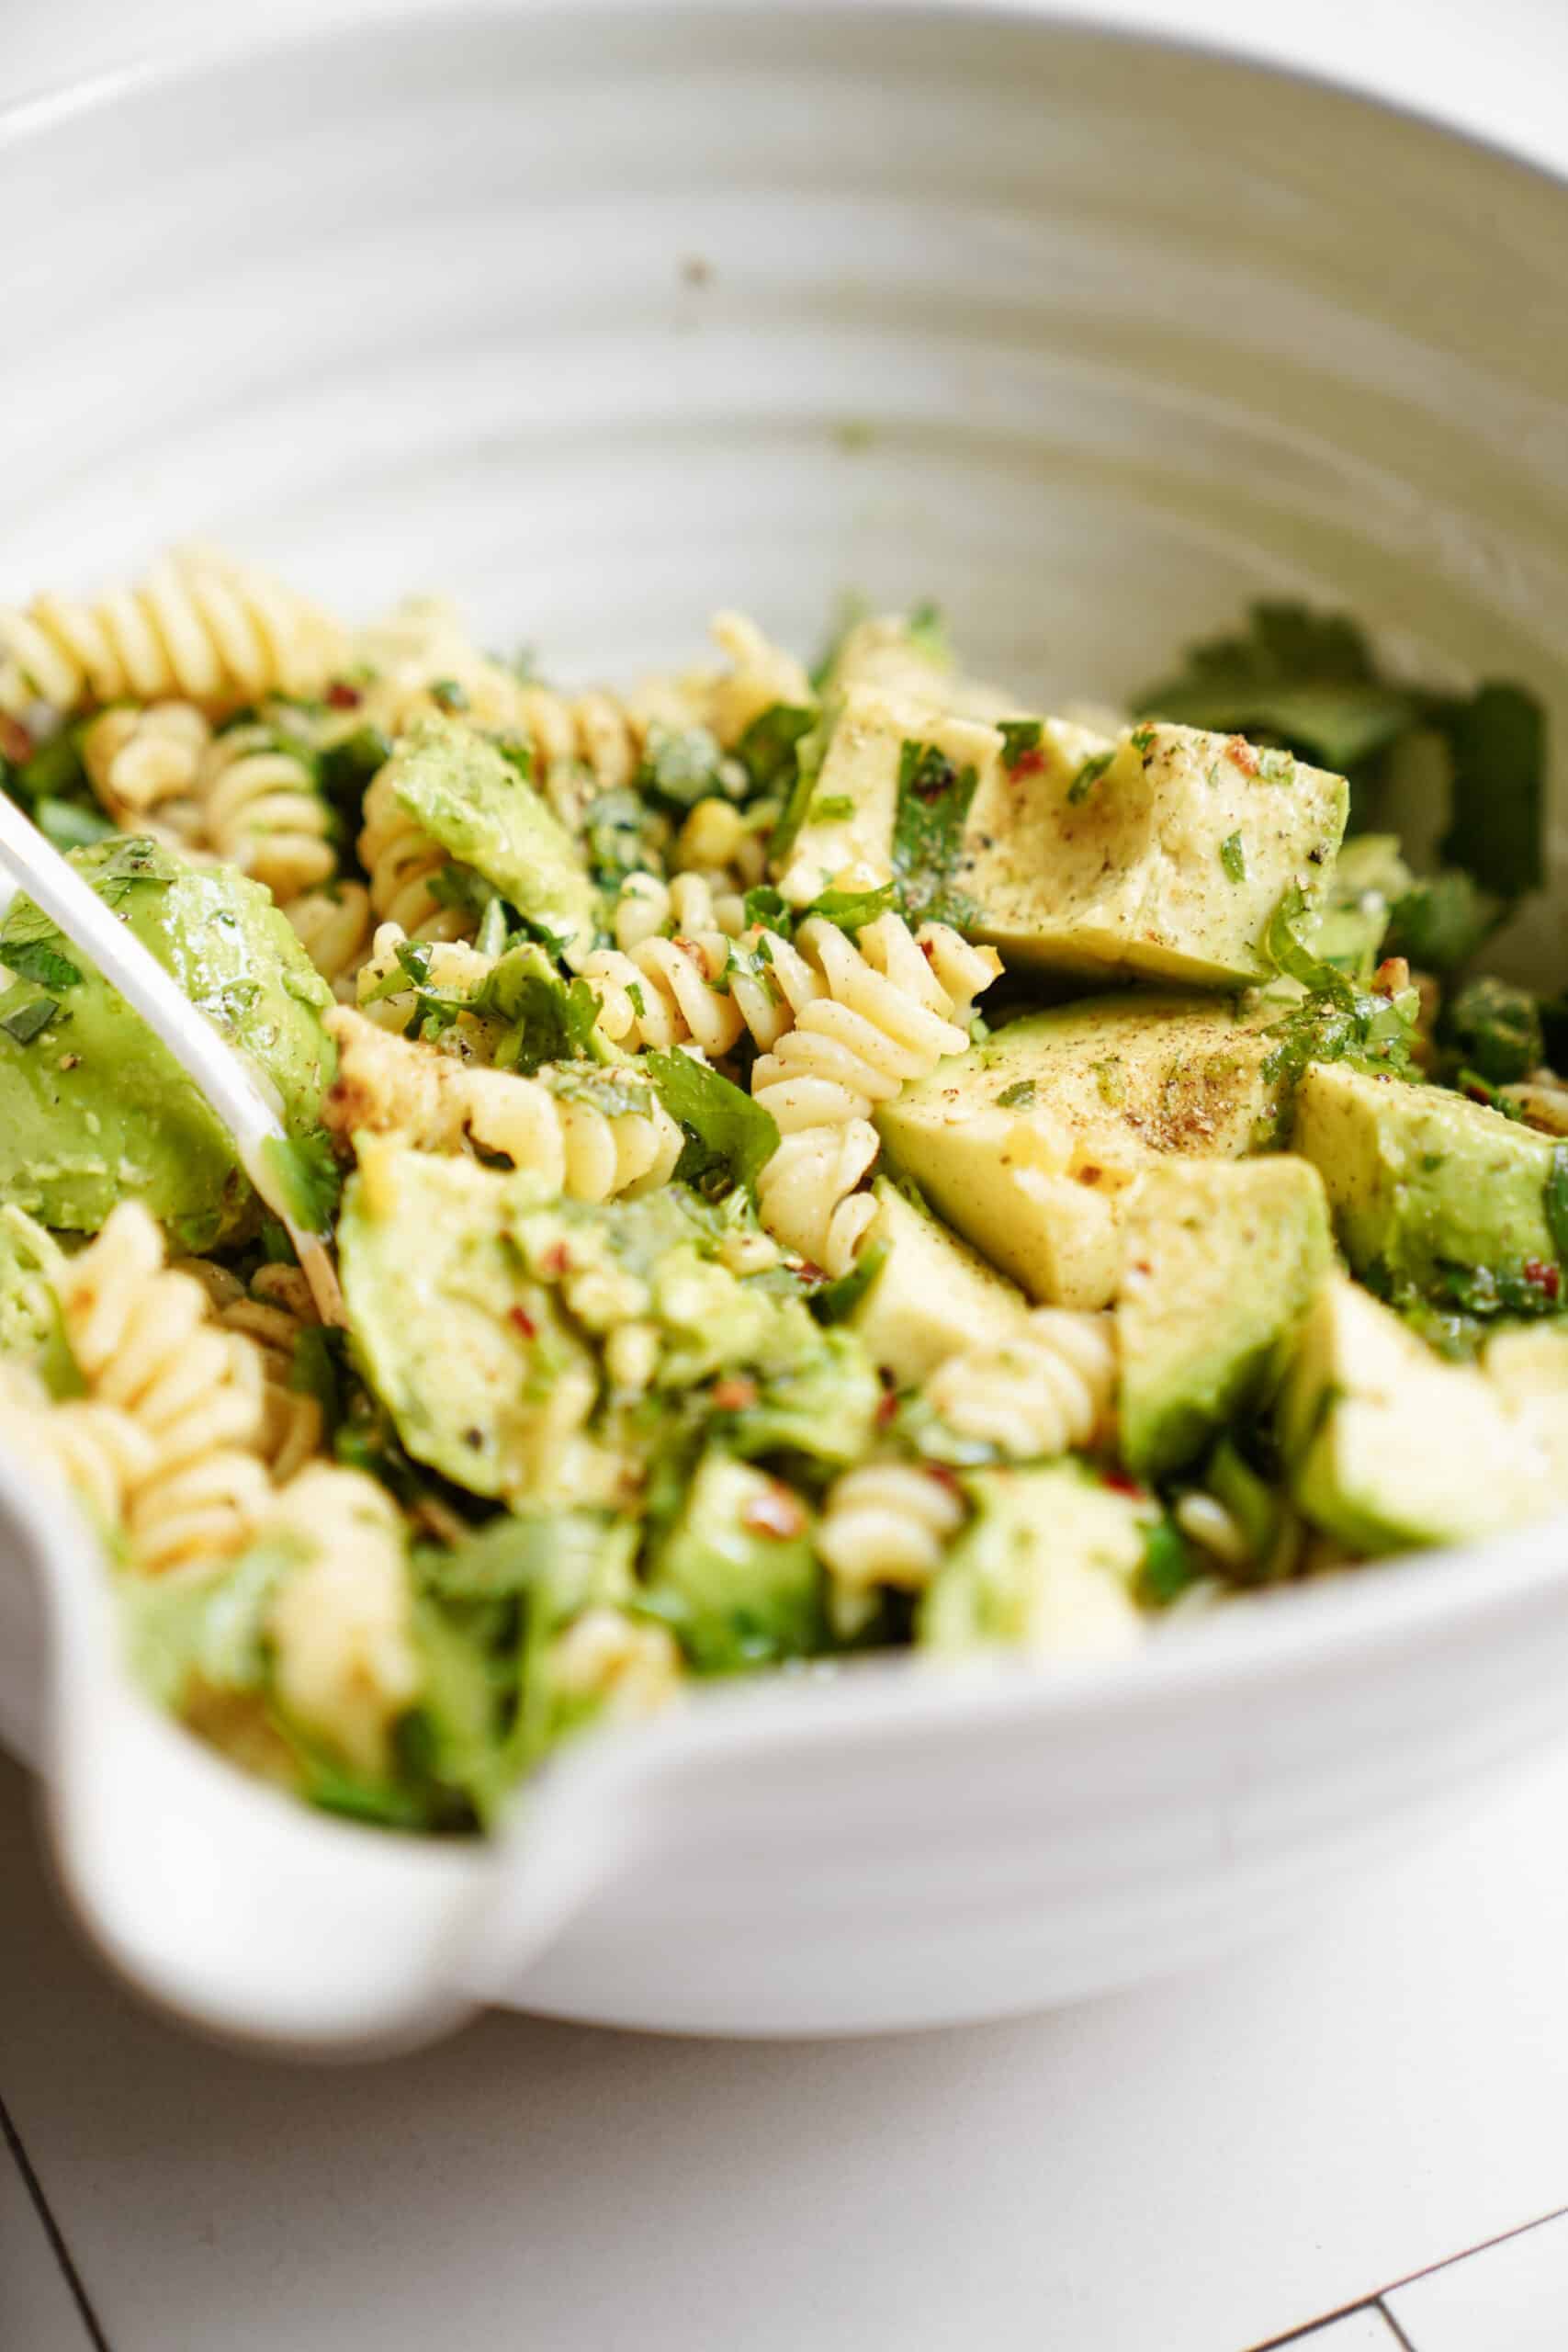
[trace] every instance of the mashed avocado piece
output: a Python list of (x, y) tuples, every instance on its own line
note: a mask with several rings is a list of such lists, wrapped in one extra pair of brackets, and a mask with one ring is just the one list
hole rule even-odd
[(1040, 1468), (978, 1470), (964, 1482), (976, 1516), (950, 1552), (921, 1603), (917, 1638), (928, 1649), (953, 1656), (1001, 1648), (1042, 1657), (1115, 1654), (1135, 1645), (1142, 1633), (1134, 1590), (1159, 1511), (1152, 1498), (1105, 1485), (1088, 1465), (1071, 1459)]
[(808, 1654), (825, 1645), (820, 1573), (813, 1551), (808, 1513), (792, 1489), (752, 1465), (711, 1446), (702, 1457), (679, 1516), (658, 1549), (643, 1601), (669, 1624), (693, 1666), (704, 1672), (736, 1671)]
[(1134, 1186), (1125, 1221), (1125, 1253), (1118, 1301), (1121, 1447), (1127, 1466), (1141, 1478), (1163, 1477), (1193, 1459), (1226, 1423), (1267, 1401), (1309, 1303), (1331, 1267), (1333, 1253), (1325, 1191), (1314, 1169), (1294, 1158), (1279, 1155), (1235, 1163), (1171, 1159), (1151, 1170)]
[(1506, 1385), (1472, 1366), (1448, 1363), (1432, 1353), (1390, 1309), (1342, 1275), (1324, 1283), (1308, 1316), (1279, 1403), (1278, 1426), (1291, 1494), (1305, 1516), (1358, 1553), (1369, 1555), (1479, 1537), (1550, 1510), (1555, 1498), (1551, 1465), (1525, 1418), (1512, 1408)]
[[(0, 926), (0, 961), (18, 977), (0, 999), (0, 1195), (56, 1229), (96, 1232), (119, 1199), (137, 1196), (164, 1224), (179, 1250), (199, 1252), (241, 1237), (255, 1225), (256, 1204), (227, 1136), (194, 1086), (139, 1017), (28, 899), (17, 899)], [(333, 998), (267, 891), (230, 867), (203, 872), (148, 839), (117, 839), (72, 852), (71, 862), (277, 1095), (286, 1125), (297, 1133), (314, 1125), (333, 1059), (321, 1015)]]
[(1292, 1149), (1317, 1166), (1325, 1185), (1338, 1238), (1353, 1271), (1400, 1296), (1409, 1291), (1441, 1296), (1455, 1277), (1464, 1284), (1464, 1300), (1485, 1311), (1488, 1286), (1543, 1283), (1553, 1296), (1562, 1272), (1546, 1190), (1554, 1170), (1554, 1140), (1445, 1088), (1373, 1076), (1332, 1062), (1310, 1067), (1298, 1088)]
[(576, 843), (517, 767), (486, 739), (455, 719), (423, 720), (398, 747), (385, 770), (398, 801), (454, 858), (471, 867), (562, 948), (590, 945), (597, 921), (597, 899)]
[(1236, 1159), (1268, 1137), (1279, 1117), (1282, 1087), (1268, 1071), (1270, 1048), (1255, 1018), (1240, 1019), (1227, 1001), (1202, 996), (1128, 992), (1090, 998), (1014, 1020), (877, 1109), (874, 1119), (891, 1159), (919, 1186), (935, 1210), (1038, 1302), (1095, 1308), (1114, 1295), (1121, 1263), (1121, 1226), (1128, 1178), (1169, 1152)]

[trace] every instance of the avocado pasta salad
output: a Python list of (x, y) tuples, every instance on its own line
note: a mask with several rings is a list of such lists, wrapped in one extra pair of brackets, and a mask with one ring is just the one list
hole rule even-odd
[(266, 575), (189, 548), (113, 596), (0, 608), (0, 782), (250, 1066), (288, 1128), (279, 1177), (301, 1226), (331, 1234), (340, 1300), (322, 1305), (205, 1102), (134, 1012), (25, 897), (0, 920), (0, 1447), (99, 1532), (136, 1671), (158, 1701), (242, 1766), (340, 1814), (427, 1831), (486, 1827), (529, 1770), (586, 1724), (654, 1713), (701, 1679), (892, 1648), (1068, 1660), (1132, 1649), (1167, 1615), (1568, 1508), (1568, 1009), (1485, 971), (1486, 945), (1541, 879), (1544, 718), (1517, 684), (1441, 692), (1387, 675), (1352, 623), (1276, 603), (1113, 712), (1036, 712), (964, 670), (934, 610), (847, 621), (815, 670), (725, 612), (709, 664), (620, 691), (563, 692), (479, 648), (440, 603), (352, 629)]

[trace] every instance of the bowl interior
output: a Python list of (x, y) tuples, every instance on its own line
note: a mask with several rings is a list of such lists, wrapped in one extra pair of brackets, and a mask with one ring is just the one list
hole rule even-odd
[[(998, 14), (761, 6), (429, 15), (208, 63), (19, 113), (0, 128), (6, 213), (31, 225), (0, 254), (10, 316), (28, 321), (26, 367), (10, 371), (2, 594), (106, 583), (174, 537), (217, 537), (363, 613), (414, 590), (457, 593), (497, 647), (535, 646), (548, 674), (584, 679), (690, 657), (716, 605), (742, 603), (795, 643), (815, 644), (839, 595), (940, 599), (977, 666), (1044, 697), (1115, 695), (1158, 672), (1175, 646), (1271, 592), (1353, 605), (1395, 657), (1433, 675), (1520, 674), (1568, 721), (1568, 430), (1556, 337), (1568, 281), (1568, 193), (1500, 155), (1337, 92), (1203, 54)], [(1551, 934), (1540, 914), (1517, 926), (1523, 953)]]

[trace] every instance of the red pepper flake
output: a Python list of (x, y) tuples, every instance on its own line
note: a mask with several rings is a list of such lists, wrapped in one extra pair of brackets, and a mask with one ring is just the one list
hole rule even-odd
[(1147, 1491), (1140, 1482), (1122, 1470), (1111, 1468), (1105, 1473), (1104, 1481), (1106, 1487), (1114, 1491), (1141, 1499), (1146, 1498)]
[(1045, 752), (1043, 747), (1037, 745), (1021, 752), (1017, 759), (1006, 772), (1014, 782), (1030, 775), (1043, 773), (1047, 764)]
[(1540, 1290), (1548, 1300), (1555, 1301), (1559, 1295), (1561, 1277), (1558, 1266), (1546, 1264), (1535, 1258), (1526, 1262), (1524, 1271), (1526, 1282)]
[(339, 679), (332, 682), (327, 690), (326, 700), (329, 707), (335, 709), (352, 709), (359, 707), (363, 699), (361, 691), (347, 681)]
[(9, 714), (0, 713), (0, 755), (17, 765), (30, 759), (34, 747), (29, 732), (21, 723)]
[(532, 1341), (537, 1335), (537, 1327), (535, 1321), (520, 1305), (513, 1305), (508, 1311), (509, 1320), (523, 1336)]
[(934, 963), (934, 941), (928, 939), (918, 943), (921, 945), (921, 950), (928, 963)]
[(760, 1494), (741, 1511), (742, 1522), (751, 1532), (783, 1540), (798, 1537), (806, 1528), (806, 1514), (797, 1498), (783, 1485), (773, 1485), (766, 1493)]
[(936, 1483), (955, 1495), (961, 1491), (956, 1475), (953, 1469), (945, 1464), (928, 1464), (927, 1470), (929, 1476)]
[(748, 1409), (756, 1404), (760, 1394), (756, 1382), (747, 1377), (731, 1375), (716, 1381), (711, 1392), (713, 1405), (718, 1411), (738, 1412)]
[(677, 935), (671, 941), (672, 945), (705, 972), (705, 965), (701, 945), (695, 940)]
[(543, 1272), (551, 1279), (561, 1279), (571, 1270), (572, 1261), (569, 1245), (562, 1240), (551, 1246), (544, 1254), (541, 1263)]
[(820, 1284), (828, 1279), (825, 1271), (807, 1259), (800, 1258), (793, 1261), (799, 1280), (809, 1285)]
[(897, 1396), (889, 1391), (879, 1400), (874, 1418), (876, 1427), (886, 1428), (895, 1418), (897, 1410)]
[(1231, 735), (1226, 745), (1226, 755), (1232, 763), (1249, 777), (1257, 776), (1259, 770), (1258, 755), (1254, 746), (1241, 735)]

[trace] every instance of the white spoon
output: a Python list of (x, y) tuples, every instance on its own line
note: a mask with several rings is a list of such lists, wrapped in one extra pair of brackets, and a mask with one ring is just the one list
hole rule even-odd
[(266, 1101), (250, 1069), (130, 929), (121, 923), (13, 801), (0, 794), (0, 864), (143, 1019), (196, 1085), (233, 1140), (241, 1163), (258, 1194), (287, 1228), (323, 1322), (343, 1323), (342, 1295), (323, 1236), (300, 1228), (283, 1196), (269, 1145), (287, 1141), (281, 1120)]

